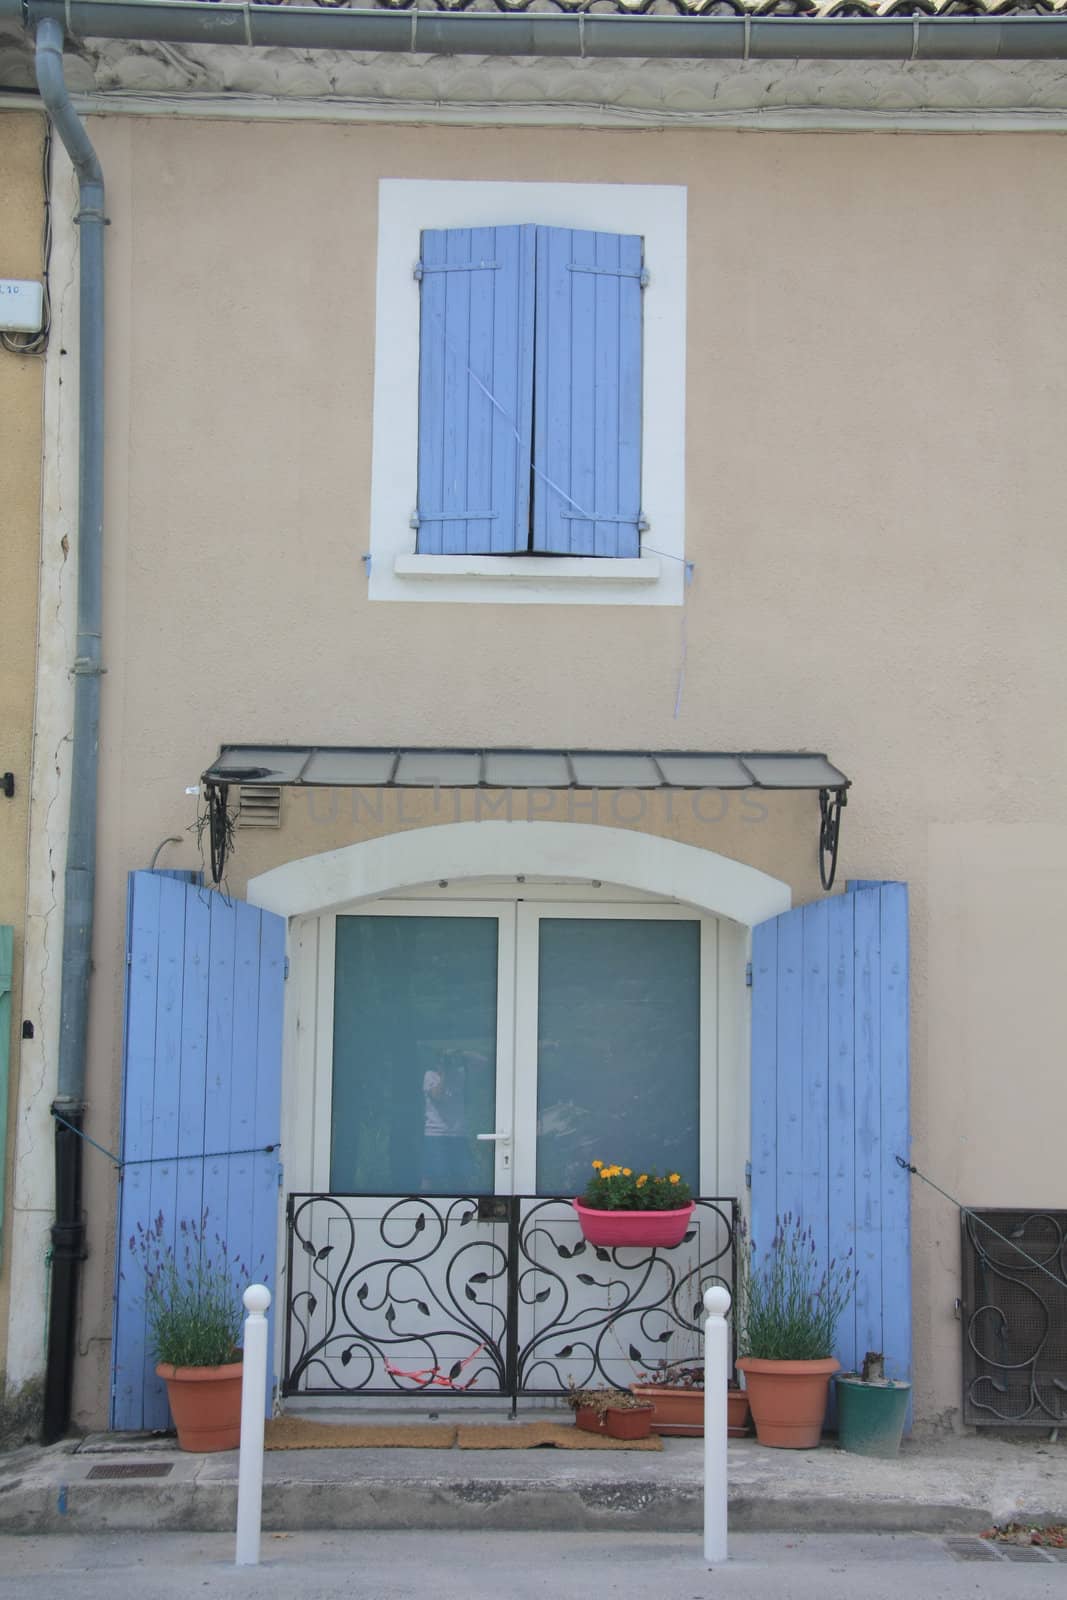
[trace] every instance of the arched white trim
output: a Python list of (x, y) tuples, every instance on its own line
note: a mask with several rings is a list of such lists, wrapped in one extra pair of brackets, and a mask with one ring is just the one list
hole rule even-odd
[(791, 908), (790, 886), (756, 869), (705, 849), (645, 833), (590, 824), (491, 820), (447, 824), (406, 830), (284, 864), (248, 881), (248, 901), (287, 917), (325, 911), (439, 879), (489, 879), (521, 874), (578, 880), (598, 880), (668, 897), (750, 927)]

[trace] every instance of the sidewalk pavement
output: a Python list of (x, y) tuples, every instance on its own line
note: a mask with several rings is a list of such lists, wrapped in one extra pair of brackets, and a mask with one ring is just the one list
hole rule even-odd
[[(703, 1440), (665, 1439), (663, 1453), (385, 1449), (273, 1451), (265, 1456), (263, 1527), (268, 1531), (357, 1530), (695, 1532), (702, 1526)], [(732, 1532), (971, 1532), (1015, 1520), (1067, 1522), (1067, 1442), (1044, 1435), (1014, 1439), (947, 1435), (904, 1443), (899, 1459), (883, 1461), (845, 1453), (829, 1442), (811, 1451), (771, 1450), (750, 1439), (729, 1442), (729, 1523)], [(99, 1434), (49, 1447), (28, 1447), (0, 1456), (0, 1533), (225, 1532), (235, 1526), (238, 1452), (203, 1455), (180, 1452), (172, 1438)]]

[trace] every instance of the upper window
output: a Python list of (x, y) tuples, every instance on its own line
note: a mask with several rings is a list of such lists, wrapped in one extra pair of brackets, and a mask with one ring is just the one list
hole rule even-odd
[(431, 555), (537, 553), (579, 557), (638, 558), (640, 533), (643, 246), (640, 236), (522, 225), (493, 228), (425, 230), (416, 275), (421, 285), (417, 533), (417, 552)]
[(377, 298), (368, 595), (373, 600), (575, 604), (680, 605), (683, 599), (685, 560), (686, 192), (681, 186), (386, 179), (379, 183)]

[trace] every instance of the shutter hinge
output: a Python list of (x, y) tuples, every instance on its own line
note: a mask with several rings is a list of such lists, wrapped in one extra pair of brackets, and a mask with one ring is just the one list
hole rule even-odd
[(423, 264), (420, 258), (414, 265), (413, 270), (413, 276), (416, 281), (421, 282), (423, 275)]
[(409, 527), (417, 531), (421, 524), (421, 520), (417, 508), (412, 513), (409, 519)]
[(747, 961), (745, 969), (745, 986), (751, 988), (753, 985), (753, 971), (751, 961)]
[(132, 951), (127, 950), (125, 959), (127, 966), (132, 965)]
[(278, 1189), (282, 1190), (284, 1186), (284, 1165), (280, 1160), (277, 1165), (277, 1179)]
[(751, 1161), (747, 1160), (745, 1163), (745, 1183), (747, 1188), (751, 1189), (752, 1185), (752, 1168)]
[(649, 530), (650, 526), (648, 519), (644, 516), (643, 512), (639, 512), (637, 520), (637, 529), (641, 534)]
[(283, 970), (283, 980), (288, 980), (290, 973), (290, 959), (287, 955), (284, 959)]
[(639, 283), (641, 288), (643, 289), (647, 287), (650, 280), (650, 276), (648, 270), (643, 267), (639, 276)]

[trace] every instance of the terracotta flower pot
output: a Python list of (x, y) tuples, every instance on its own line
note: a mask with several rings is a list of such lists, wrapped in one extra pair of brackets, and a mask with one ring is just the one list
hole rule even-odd
[(649, 1437), (651, 1430), (652, 1414), (653, 1408), (649, 1405), (625, 1409), (610, 1407), (605, 1412), (606, 1432), (612, 1438), (633, 1440)]
[(583, 1235), (590, 1244), (610, 1248), (634, 1247), (643, 1248), (668, 1248), (679, 1244), (685, 1236), (694, 1207), (694, 1201), (675, 1209), (658, 1211), (602, 1210), (587, 1207), (576, 1198), (573, 1203)]
[(170, 1407), (177, 1431), (179, 1449), (204, 1453), (236, 1449), (240, 1442), (242, 1363), (238, 1361), (217, 1367), (178, 1367), (162, 1363), (156, 1366), (156, 1373), (166, 1384)]
[(594, 1433), (598, 1433), (605, 1430), (604, 1416), (591, 1406), (579, 1406), (575, 1412), (575, 1424), (580, 1429)]
[(819, 1446), (826, 1410), (830, 1378), (841, 1366), (835, 1358), (806, 1361), (775, 1361), (743, 1356), (735, 1364), (744, 1375), (758, 1442), (772, 1447), (801, 1449)]
[[(652, 1406), (651, 1432), (664, 1436), (704, 1437), (704, 1391), (698, 1388), (634, 1384), (630, 1391)], [(749, 1400), (746, 1391), (731, 1386), (727, 1391), (728, 1437), (744, 1437), (748, 1434)]]
[(728, 1416), (728, 1437), (733, 1438), (745, 1437), (749, 1434), (750, 1403), (747, 1391), (730, 1386), (727, 1396)]

